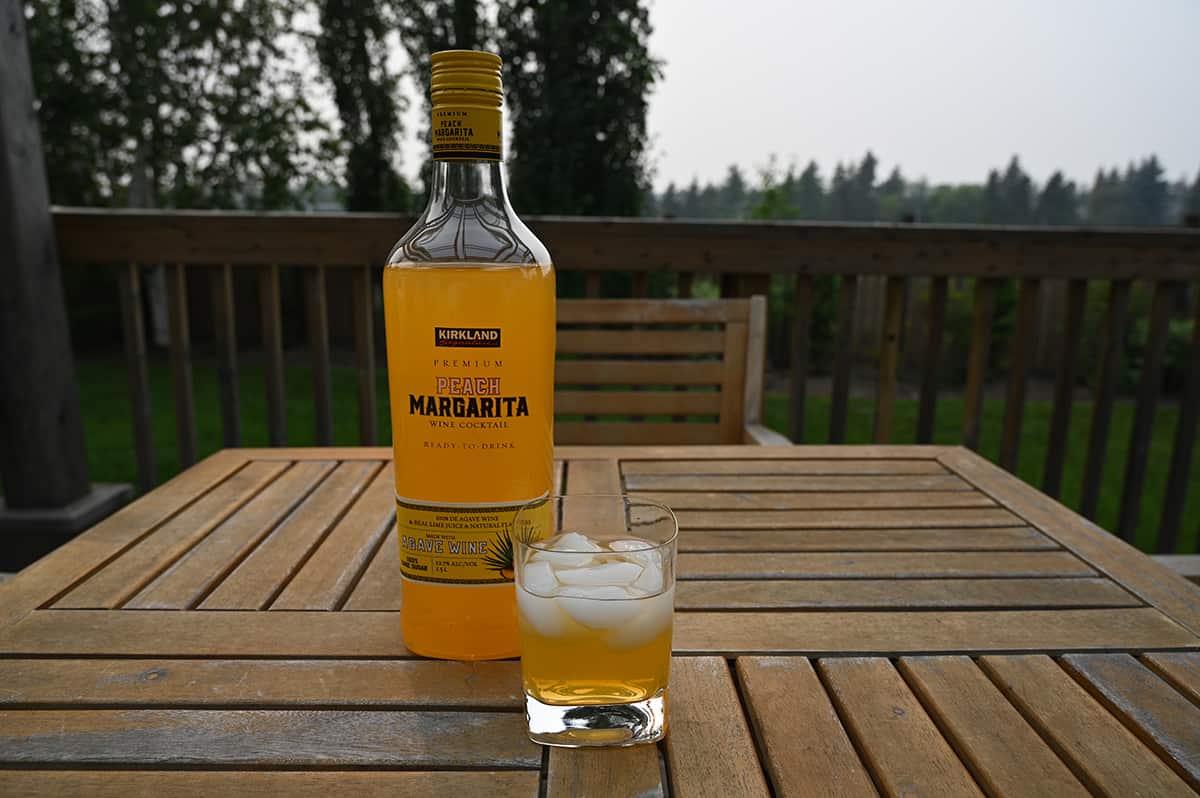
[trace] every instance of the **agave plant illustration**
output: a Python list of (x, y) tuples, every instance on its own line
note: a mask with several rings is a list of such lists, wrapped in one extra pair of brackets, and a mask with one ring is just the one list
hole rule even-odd
[[(483, 559), (490, 569), (498, 572), (506, 579), (512, 579), (515, 573), (514, 562), (515, 548), (510, 534), (505, 530), (496, 533), (492, 540), (489, 553)], [(537, 538), (533, 529), (524, 529), (517, 533), (518, 540), (527, 544)]]

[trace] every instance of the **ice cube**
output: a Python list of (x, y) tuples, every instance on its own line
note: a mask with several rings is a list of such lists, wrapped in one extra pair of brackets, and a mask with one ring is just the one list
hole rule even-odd
[(521, 574), (521, 585), (532, 594), (543, 596), (552, 596), (559, 586), (559, 582), (556, 578), (554, 569), (550, 563), (542, 561), (530, 561), (523, 566)]
[(593, 586), (568, 586), (560, 589), (557, 601), (559, 605), (570, 617), (583, 626), (596, 630), (607, 630), (619, 628), (637, 616), (639, 602), (633, 599), (628, 591), (624, 588), (612, 585), (597, 585)]
[(662, 592), (664, 585), (664, 574), (658, 562), (644, 566), (631, 587), (645, 595), (652, 596)]
[(535, 550), (528, 560), (550, 563), (555, 569), (584, 567), (596, 562), (594, 553), (603, 552), (603, 548), (587, 537), (578, 533), (567, 533), (541, 541), (539, 545), (550, 550)]
[(518, 608), (521, 618), (528, 624), (540, 635), (548, 637), (558, 637), (567, 631), (569, 622), (568, 618), (560, 607), (556, 599), (537, 596), (518, 586), (516, 591)]
[(636, 613), (625, 625), (615, 629), (609, 637), (609, 643), (615, 648), (631, 648), (644, 645), (655, 639), (671, 623), (673, 610), (673, 588), (654, 596), (635, 600), (628, 603), (635, 605)]
[(643, 570), (641, 565), (630, 562), (610, 562), (605, 564), (586, 567), (557, 570), (556, 574), (559, 581), (565, 585), (578, 585), (591, 586), (614, 585), (624, 586), (633, 584)]
[(547, 541), (554, 550), (559, 551), (598, 552), (603, 550), (601, 546), (584, 535), (573, 532), (569, 532)]
[(614, 551), (636, 551), (654, 548), (654, 544), (644, 540), (636, 539), (626, 539), (622, 540), (616, 540), (609, 543), (609, 548)]
[(608, 546), (615, 552), (621, 552), (622, 559), (635, 562), (649, 569), (661, 570), (661, 555), (659, 551), (655, 551), (656, 545), (647, 541), (634, 539), (612, 541)]

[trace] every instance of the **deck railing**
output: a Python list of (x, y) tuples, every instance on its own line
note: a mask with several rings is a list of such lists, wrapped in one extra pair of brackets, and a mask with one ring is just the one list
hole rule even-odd
[[(1084, 471), (1081, 512), (1095, 517), (1135, 282), (1147, 283), (1152, 294), (1116, 532), (1132, 540), (1141, 512), (1153, 419), (1160, 396), (1169, 325), (1174, 315), (1195, 318), (1158, 537), (1158, 549), (1173, 552), (1187, 496), (1200, 393), (1200, 229), (1085, 229), (865, 224), (757, 223), (542, 217), (530, 220), (563, 271), (583, 271), (586, 295), (599, 295), (603, 273), (627, 272), (633, 296), (649, 295), (651, 273), (671, 274), (676, 296), (691, 296), (698, 275), (712, 275), (724, 295), (766, 293), (773, 276), (790, 275), (790, 435), (799, 442), (804, 428), (816, 278), (838, 275), (829, 442), (845, 441), (857, 326), (877, 336), (873, 441), (890, 443), (903, 342), (920, 373), (916, 442), (930, 442), (941, 379), (948, 291), (959, 280), (973, 285), (972, 323), (966, 358), (962, 442), (977, 448), (998, 296), (1006, 281), (1018, 287), (998, 462), (1013, 471), (1019, 455), (1027, 385), (1034, 361), (1055, 363), (1055, 387), (1042, 490), (1054, 497), (1061, 491), (1072, 403), (1079, 369), (1088, 284), (1101, 281), (1108, 290)], [(358, 376), (359, 433), (362, 443), (377, 443), (375, 378), (378, 270), (408, 219), (386, 214), (316, 214), (58, 209), (54, 210), (63, 268), (117, 268), (140, 481), (144, 487), (156, 482), (149, 399), (146, 336), (141, 296), (141, 268), (152, 265), (166, 268), (169, 345), (180, 461), (188, 466), (197, 455), (187, 288), (189, 273), (202, 268), (210, 280), (225, 445), (241, 444), (234, 276), (250, 270), (256, 277), (267, 390), (269, 442), (286, 444), (281, 270), (298, 269), (303, 276), (307, 338), (312, 361), (317, 443), (331, 443), (330, 309), (325, 276), (334, 271), (350, 273), (350, 314)], [(909, 289), (915, 280), (927, 281), (927, 302), (915, 313)], [(1053, 293), (1052, 312), (1039, 311), (1039, 297)]]

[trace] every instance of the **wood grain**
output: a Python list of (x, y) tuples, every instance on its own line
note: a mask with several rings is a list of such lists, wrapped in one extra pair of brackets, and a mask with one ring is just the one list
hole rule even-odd
[[(199, 495), (192, 503), (172, 518), (157, 526), (152, 533), (139, 540), (114, 560), (58, 601), (54, 606), (62, 608), (98, 608), (119, 606), (164, 568), (187, 551), (210, 531), (235, 514), (286, 470), (287, 463), (264, 463), (254, 462), (229, 477), (220, 484)], [(184, 493), (179, 498), (180, 505), (192, 498)]]
[(900, 359), (900, 342), (906, 279), (899, 277), (888, 277), (886, 283), (886, 297), (880, 349), (873, 439), (875, 443), (886, 444), (891, 440), (893, 406), (896, 390), (897, 371)]
[(240, 770), (236, 771), (24, 770), (20, 771), (0, 771), (0, 793), (7, 795), (36, 796), (86, 795), (92, 798), (176, 798), (199, 795), (242, 795), (260, 797), (321, 798), (342, 793), (350, 793), (361, 798), (421, 798), (441, 794), (466, 796), (485, 795), (497, 798), (529, 798), (537, 794), (539, 777), (537, 771), (284, 771)]
[(629, 299), (623, 300), (588, 299), (584, 300), (559, 300), (557, 320), (559, 324), (570, 324), (667, 323), (684, 324), (746, 321), (749, 316), (749, 300), (723, 299), (716, 300), (706, 299), (675, 300), (670, 302), (654, 299)]
[(975, 281), (974, 302), (972, 317), (972, 331), (968, 354), (966, 383), (963, 398), (963, 423), (962, 438), (964, 446), (977, 450), (982, 416), (983, 392), (989, 357), (995, 303), (1000, 281), (992, 278), (980, 278)]
[(723, 351), (724, 337), (723, 332), (710, 330), (623, 330), (601, 329), (562, 329), (557, 332), (556, 352), (572, 354), (623, 354), (652, 355), (719, 354)]
[(808, 374), (811, 357), (811, 331), (813, 300), (813, 277), (799, 273), (795, 278), (795, 291), (792, 306), (791, 358), (789, 396), (789, 418), (788, 435), (796, 443), (804, 443), (804, 422)]
[(980, 664), (996, 684), (1072, 769), (1088, 788), (1101, 794), (1125, 796), (1164, 796), (1193, 794), (1186, 784), (1160, 760), (1151, 754), (1137, 738), (1048, 657), (1036, 656), (989, 656), (981, 659)]
[(283, 351), (283, 337), (280, 290), (280, 274), (278, 265), (273, 264), (259, 270), (259, 298), (263, 349), (266, 357), (264, 374), (268, 412), (268, 438), (270, 446), (281, 447), (287, 444), (287, 435)]
[(232, 267), (225, 263), (211, 274), (211, 287), (214, 335), (217, 352), (217, 370), (221, 407), (223, 442), (226, 447), (241, 446), (242, 436), (240, 397), (237, 362), (237, 349), (236, 310)]
[(1033, 279), (1026, 279), (1021, 282), (1011, 353), (1011, 364), (1006, 396), (999, 462), (1000, 466), (1012, 472), (1017, 472), (1026, 389), (1029, 371), (1032, 365), (1036, 343), (1036, 318), (1040, 281)]
[(1087, 282), (1083, 280), (1070, 280), (1067, 287), (1068, 293), (1066, 313), (1062, 333), (1058, 343), (1061, 348), (1061, 356), (1057, 367), (1052, 416), (1049, 433), (1042, 489), (1050, 497), (1057, 498), (1060, 492), (1076, 379), (1076, 373), (1079, 349), (1082, 341), (1082, 329), (1087, 291)]
[(972, 778), (892, 665), (886, 659), (845, 658), (821, 660), (818, 666), (840, 715), (882, 792), (887, 795), (958, 796), (981, 795)]
[[(852, 354), (852, 347), (848, 344), (835, 348), (833, 368), (833, 380), (831, 390), (831, 406), (829, 428), (829, 444), (839, 444), (844, 443), (848, 410), (849, 388)], [(858, 276), (850, 274), (841, 277), (838, 293), (836, 340), (848, 343), (854, 340), (854, 323)]]
[(722, 428), (717, 423), (697, 422), (596, 422), (556, 422), (554, 429), (555, 441), (559, 443), (574, 444), (631, 444), (639, 442), (678, 444), (701, 444), (722, 442)]
[(934, 277), (930, 282), (927, 323), (928, 327), (926, 335), (924, 353), (922, 361), (917, 428), (917, 443), (928, 443), (932, 441), (936, 410), (938, 386), (941, 363), (942, 343), (947, 304), (948, 280), (944, 277)]
[(1099, 369), (1094, 384), (1094, 395), (1080, 505), (1082, 515), (1094, 519), (1099, 498), (1109, 439), (1109, 428), (1126, 336), (1126, 328), (1131, 284), (1131, 280), (1116, 280), (1111, 283), (1104, 325), (1104, 341), (1099, 360)]
[(746, 698), (748, 713), (762, 746), (775, 795), (787, 798), (794, 796), (871, 796), (877, 793), (808, 659), (797, 657), (742, 657), (737, 662), (737, 674)]
[(264, 609), (284, 586), (288, 577), (297, 570), (336, 522), (347, 512), (353, 512), (353, 505), (362, 494), (372, 478), (381, 469), (381, 464), (359, 461), (340, 463), (306, 499), (229, 573), (199, 605), (200, 609)]
[(387, 610), (398, 611), (402, 603), (402, 584), (400, 576), (399, 551), (398, 541), (390, 535), (383, 541), (342, 609), (349, 611), (364, 610)]
[(1049, 537), (1031, 527), (983, 528), (841, 529), (731, 529), (683, 530), (678, 537), (679, 550), (689, 552), (712, 551), (816, 551), (839, 552), (868, 551), (1042, 550), (1060, 548)]
[(693, 491), (653, 492), (635, 491), (633, 495), (667, 504), (675, 510), (729, 510), (748, 509), (769, 510), (883, 508), (892, 509), (978, 507), (993, 507), (997, 504), (984, 494), (970, 491), (889, 491), (829, 493), (772, 491), (744, 492), (730, 491)]
[(314, 419), (315, 423), (314, 438), (317, 445), (332, 445), (331, 379), (327, 289), (324, 266), (318, 265), (304, 270), (304, 281), (307, 333), (311, 358)]
[(648, 361), (626, 360), (558, 360), (555, 365), (555, 385), (579, 384), (584, 385), (608, 384), (621, 385), (720, 385), (723, 380), (723, 364), (719, 361)]
[(339, 608), (380, 546), (386, 543), (385, 538), (392, 537), (394, 542), (395, 501), (394, 472), (390, 464), (377, 473), (355, 505), (355, 511), (342, 517), (270, 606), (270, 610), (333, 610)]
[[(282, 474), (262, 491), (196, 543), (123, 605), (135, 609), (182, 609), (194, 607), (217, 582), (293, 511), (299, 509), (308, 495), (335, 467), (331, 462), (311, 461), (297, 464)], [(302, 522), (306, 520), (303, 514), (297, 518)]]
[(1030, 523), (1038, 527), (1093, 566), (1151, 605), (1158, 608), (1194, 633), (1200, 633), (1200, 592), (1184, 578), (1155, 563), (1151, 559), (1094, 524), (1082, 518), (1025, 483), (988, 463), (979, 456), (960, 450), (945, 453), (941, 458), (944, 464), (1004, 505), (1018, 512)]
[(1018, 552), (865, 552), (843, 553), (822, 552), (720, 553), (686, 553), (678, 555), (678, 574), (680, 579), (725, 578), (759, 579), (802, 578), (879, 578), (894, 579), (956, 577), (1050, 577), (1095, 576), (1095, 571), (1071, 553), (1058, 551)]
[(219, 659), (0, 659), (0, 705), (8, 708), (121, 707), (312, 707), (461, 707), (517, 710), (524, 706), (519, 662), (448, 662), (397, 660), (241, 660)]
[(183, 264), (176, 264), (170, 267), (166, 276), (169, 343), (169, 356), (175, 412), (176, 442), (181, 466), (185, 468), (195, 463), (197, 458), (197, 433), (192, 371), (186, 271)]
[(901, 659), (897, 667), (981, 786), (992, 796), (1088, 796), (1088, 792), (1020, 714), (968, 657), (916, 657)]
[(694, 474), (637, 474), (623, 468), (626, 486), (629, 490), (662, 491), (785, 491), (818, 493), (900, 491), (936, 491), (959, 490), (971, 493), (972, 486), (955, 475), (848, 475), (844, 476), (822, 475), (760, 475), (740, 474), (716, 475)]
[(993, 508), (931, 509), (787, 510), (757, 511), (753, 510), (731, 511), (680, 511), (677, 516), (681, 528), (706, 529), (721, 529), (735, 526), (751, 529), (789, 528), (802, 529), (903, 528), (944, 527), (948, 526), (1007, 527), (1024, 523), (1023, 519), (1003, 507)]
[(129, 394), (132, 407), (132, 419), (139, 489), (149, 491), (158, 482), (156, 456), (154, 447), (149, 390), (148, 363), (139, 268), (135, 262), (120, 268), (117, 272), (121, 313), (122, 333)]
[(601, 749), (577, 749), (549, 748), (546, 794), (548, 798), (607, 798), (611, 796), (634, 796), (652, 798), (666, 795), (657, 747), (649, 744), (627, 748)]
[(740, 443), (742, 439), (742, 429), (746, 421), (745, 396), (747, 361), (746, 355), (749, 339), (748, 324), (744, 322), (733, 322), (725, 326), (725, 347), (722, 362), (721, 398), (722, 402), (719, 416), (720, 434), (716, 441), (694, 441), (698, 443), (710, 442), (729, 443)]
[[(675, 604), (677, 610), (731, 609), (744, 610), (767, 609), (967, 609), (1033, 609), (1055, 607), (1127, 607), (1142, 606), (1138, 600), (1107, 579), (1014, 578), (992, 579), (975, 577), (966, 579), (903, 579), (776, 580), (764, 579), (738, 580), (691, 580), (677, 582)], [(363, 609), (391, 609), (389, 605), (369, 607)]]
[(518, 714), (420, 711), (404, 712), (362, 712), (347, 710), (172, 710), (156, 709), (94, 710), (83, 711), (55, 710), (0, 711), (0, 762), (12, 765), (69, 764), (171, 766), (202, 764), (209, 767), (254, 767), (355, 766), (423, 768), (444, 767), (538, 767), (541, 759), (540, 749), (524, 735), (524, 719)]
[(1142, 661), (1186, 696), (1196, 705), (1200, 706), (1200, 653), (1165, 653), (1143, 653)]
[[(817, 459), (752, 459), (757, 452), (745, 452), (740, 457), (700, 460), (690, 459), (690, 450), (681, 459), (665, 460), (622, 460), (621, 471), (627, 476), (656, 474), (669, 475), (778, 475), (801, 474), (815, 476), (920, 474), (925, 475), (947, 475), (947, 470), (934, 459), (916, 460), (854, 459), (821, 460)], [(803, 449), (793, 448), (787, 451), (793, 455)]]
[(36, 607), (49, 604), (72, 586), (76, 585), (138, 541), (149, 531), (157, 528), (193, 503), (197, 502), (244, 465), (244, 458), (231, 452), (220, 452), (211, 456), (130, 504), (118, 510), (96, 525), (28, 567), (11, 579), (0, 584), (0, 628), (7, 627)]
[(723, 659), (714, 657), (673, 659), (671, 668), (668, 719), (669, 732), (665, 744), (673, 795), (683, 798), (696, 795), (765, 796), (769, 793), (758, 759), (753, 738), (742, 711), (728, 667)]
[(1152, 608), (1102, 609), (912, 612), (908, 611), (707, 612), (680, 612), (675, 616), (674, 651), (697, 654), (785, 653), (820, 655), (853, 653), (886, 655), (979, 652), (1123, 650), (1143, 648), (1182, 649), (1200, 646), (1197, 638)]
[(1063, 657), (1062, 664), (1084, 687), (1195, 789), (1200, 791), (1200, 762), (1196, 755), (1200, 750), (1200, 709), (1128, 654), (1074, 654)]
[(554, 400), (555, 413), (560, 416), (573, 414), (620, 415), (636, 414), (655, 415), (677, 414), (688, 415), (716, 415), (720, 410), (721, 398), (719, 393), (711, 391), (706, 392), (686, 391), (681, 392), (629, 391), (572, 391), (557, 391)]

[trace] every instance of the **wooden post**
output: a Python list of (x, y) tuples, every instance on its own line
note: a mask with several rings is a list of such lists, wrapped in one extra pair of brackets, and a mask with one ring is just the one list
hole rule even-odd
[(97, 491), (89, 484), (79, 399), (37, 119), (30, 63), (24, 28), (23, 3), (18, 0), (0, 0), (0, 286), (0, 471), (6, 492), (0, 510), (0, 566), (20, 565), (49, 550), (112, 509), (128, 495), (128, 487)]

